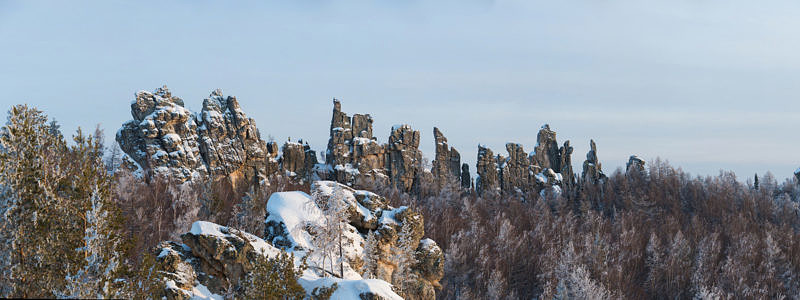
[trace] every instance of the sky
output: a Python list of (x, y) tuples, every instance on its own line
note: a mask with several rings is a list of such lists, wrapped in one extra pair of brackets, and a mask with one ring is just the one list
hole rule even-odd
[(573, 162), (579, 171), (592, 138), (598, 144), (598, 155), (607, 174), (624, 165), (633, 153), (649, 161), (660, 158), (694, 175), (718, 175), (721, 169), (735, 171), (740, 178), (771, 171), (779, 179), (789, 177), (800, 165), (800, 17), (800, 1), (683, 0), (579, 0), (557, 1), (521, 0), (367, 1), (363, 0), (227, 1), (0, 1), (0, 106), (4, 120), (11, 105), (25, 103), (38, 107), (60, 122), (65, 132), (101, 125), (110, 141), (121, 124), (131, 118), (129, 105), (136, 91), (166, 86), (196, 112), (213, 89), (221, 88), (226, 95), (236, 96), (247, 115), (255, 119), (264, 138), (272, 136), (279, 142), (303, 138), (319, 151), (327, 145), (333, 98), (341, 99), (345, 113), (371, 113), (377, 138), (385, 143), (392, 125), (405, 123), (422, 132), (421, 149), (427, 158), (434, 156), (433, 126), (439, 127), (473, 169), (479, 143), (505, 155), (505, 142), (518, 142), (532, 152), (539, 127), (548, 122), (562, 143), (567, 138), (575, 148)]

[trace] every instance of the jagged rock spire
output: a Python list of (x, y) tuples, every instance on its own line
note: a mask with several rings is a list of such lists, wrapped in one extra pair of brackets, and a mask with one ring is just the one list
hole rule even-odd
[(481, 194), (487, 191), (495, 191), (499, 189), (498, 170), (497, 161), (492, 150), (479, 144), (478, 149), (476, 168), (478, 176), (475, 183), (477, 192)]
[(583, 172), (582, 177), (584, 181), (592, 183), (597, 183), (606, 177), (603, 173), (601, 164), (598, 159), (597, 154), (597, 149), (594, 140), (590, 140), (590, 150), (586, 156), (586, 160), (583, 165)]
[(436, 145), (435, 157), (432, 163), (432, 173), (437, 182), (441, 185), (452, 180), (461, 181), (461, 174), (462, 170), (460, 153), (454, 148), (448, 146), (447, 138), (443, 134), (438, 128), (434, 127), (433, 132)]

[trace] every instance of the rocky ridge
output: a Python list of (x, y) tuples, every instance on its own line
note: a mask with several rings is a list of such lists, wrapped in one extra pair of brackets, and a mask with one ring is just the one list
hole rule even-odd
[[(128, 164), (151, 176), (162, 174), (185, 181), (197, 178), (229, 179), (234, 183), (256, 184), (270, 175), (278, 173), (300, 181), (330, 180), (353, 186), (361, 182), (376, 181), (391, 185), (404, 192), (417, 193), (421, 182), (430, 178), (440, 186), (454, 181), (467, 191), (473, 186), (468, 164), (462, 164), (460, 152), (448, 145), (448, 140), (437, 127), (433, 131), (436, 152), (429, 172), (423, 168), (423, 154), (419, 149), (420, 133), (407, 125), (396, 125), (391, 128), (388, 142), (382, 145), (373, 134), (373, 117), (368, 114), (355, 114), (351, 117), (342, 110), (341, 101), (334, 99), (328, 142), (324, 162), (320, 163), (314, 150), (307, 143), (287, 141), (279, 150), (276, 143), (262, 141), (254, 120), (246, 117), (235, 97), (223, 96), (221, 90), (216, 90), (204, 101), (201, 113), (193, 114), (184, 108), (183, 100), (173, 96), (165, 86), (153, 92), (139, 91), (131, 106), (134, 119), (125, 123), (117, 135), (118, 142), (132, 162)], [(535, 193), (551, 187), (571, 189), (579, 180), (597, 183), (604, 177), (593, 140), (580, 178), (576, 178), (572, 168), (572, 148), (568, 140), (560, 147), (555, 133), (546, 123), (538, 132), (536, 145), (532, 153), (526, 153), (521, 144), (511, 143), (506, 144), (507, 157), (496, 155), (489, 148), (478, 146), (477, 173), (474, 188), (480, 193), (491, 191), (503, 193)]]

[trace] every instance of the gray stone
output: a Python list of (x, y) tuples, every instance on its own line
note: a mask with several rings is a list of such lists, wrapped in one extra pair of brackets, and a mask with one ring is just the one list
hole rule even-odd
[(587, 154), (586, 159), (583, 165), (583, 172), (582, 177), (584, 182), (588, 182), (593, 184), (597, 184), (606, 177), (602, 170), (602, 166), (598, 159), (597, 154), (597, 150), (595, 142), (591, 139), (590, 144), (591, 150)]
[(489, 148), (478, 145), (478, 153), (476, 167), (478, 176), (475, 183), (477, 192), (481, 194), (487, 191), (496, 191), (499, 189), (498, 168), (497, 160), (493, 152)]
[(420, 132), (412, 129), (407, 125), (393, 127), (390, 136), (387, 150), (388, 154), (388, 162), (386, 168), (390, 180), (397, 189), (406, 192), (416, 192), (418, 189), (418, 179), (422, 171), (422, 154), (419, 149), (420, 139)]
[(462, 164), (461, 173), (461, 187), (464, 189), (470, 189), (472, 184), (472, 180), (470, 175), (469, 166), (466, 162)]
[(629, 157), (629, 161), (626, 165), (626, 172), (627, 174), (631, 174), (631, 172), (638, 172), (642, 175), (645, 171), (645, 164), (646, 164), (644, 160), (635, 155), (633, 155)]
[(234, 97), (223, 97), (221, 90), (216, 90), (204, 101), (202, 110), (198, 117), (185, 108), (183, 100), (172, 95), (165, 86), (152, 93), (144, 91), (136, 92), (136, 99), (131, 106), (131, 112), (134, 119), (123, 124), (115, 137), (121, 148), (145, 173), (148, 179), (156, 175), (163, 175), (180, 182), (195, 178), (204, 179), (208, 176), (215, 180), (225, 178), (235, 184), (255, 184), (277, 170), (277, 149), (270, 149), (267, 143), (261, 139), (254, 120), (246, 117)]
[(436, 150), (434, 159), (432, 163), (432, 167), (431, 171), (439, 186), (442, 186), (446, 183), (453, 181), (461, 181), (461, 159), (460, 154), (454, 147), (449, 147), (446, 138), (438, 128), (434, 127), (433, 131), (436, 145)]

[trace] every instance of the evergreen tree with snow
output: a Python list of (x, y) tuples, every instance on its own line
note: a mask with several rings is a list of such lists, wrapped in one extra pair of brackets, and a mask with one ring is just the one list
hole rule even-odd
[(392, 276), (392, 283), (400, 287), (401, 290), (405, 292), (409, 289), (408, 283), (416, 280), (416, 273), (412, 272), (412, 267), (417, 264), (415, 253), (416, 247), (413, 237), (413, 228), (410, 222), (404, 222), (398, 235), (398, 239), (392, 248), (393, 260), (397, 264)]
[(112, 178), (108, 176), (102, 160), (103, 154), (102, 139), (86, 136), (79, 130), (74, 145), (68, 147), (55, 122), (48, 122), (47, 116), (39, 110), (22, 105), (11, 108), (6, 126), (0, 129), (0, 144), (3, 150), (0, 154), (0, 186), (2, 186), (3, 200), (0, 204), (0, 223), (3, 241), (1, 250), (2, 260), (0, 282), (3, 297), (113, 297), (113, 279), (117, 274), (116, 253), (122, 239), (115, 234), (119, 229), (121, 219), (111, 200)]
[(305, 290), (297, 281), (304, 271), (303, 268), (296, 270), (294, 264), (294, 257), (283, 252), (274, 258), (269, 258), (264, 255), (257, 255), (254, 262), (254, 268), (248, 274), (242, 285), (244, 299), (304, 299), (306, 295)]
[(379, 258), (380, 252), (377, 236), (374, 231), (370, 231), (367, 235), (367, 237), (365, 241), (363, 253), (364, 259), (363, 258), (364, 263), (362, 267), (361, 273), (363, 278), (368, 279), (376, 278), (377, 266)]

